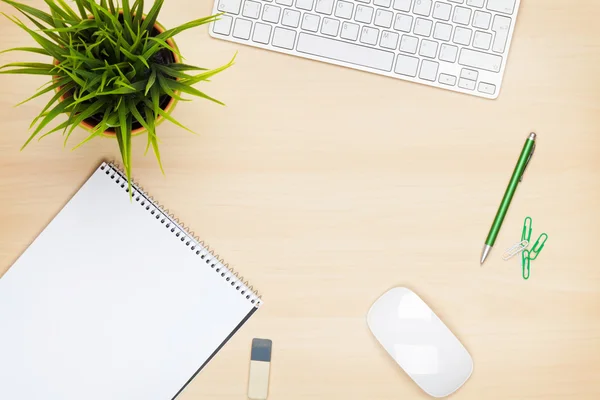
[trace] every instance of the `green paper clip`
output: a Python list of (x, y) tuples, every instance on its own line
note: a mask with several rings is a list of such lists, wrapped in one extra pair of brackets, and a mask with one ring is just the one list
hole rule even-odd
[(548, 236), (546, 233), (542, 233), (535, 243), (531, 249), (530, 252), (533, 256), (529, 256), (530, 260), (536, 260), (539, 255), (544, 247), (546, 242), (548, 238)]
[(532, 233), (532, 218), (530, 217), (526, 217), (524, 223), (521, 240), (522, 241), (527, 240), (525, 241), (530, 242)]
[(525, 250), (521, 253), (522, 267), (522, 275), (524, 280), (528, 280), (530, 276), (530, 262), (531, 260), (529, 256), (530, 256), (530, 252), (529, 250)]

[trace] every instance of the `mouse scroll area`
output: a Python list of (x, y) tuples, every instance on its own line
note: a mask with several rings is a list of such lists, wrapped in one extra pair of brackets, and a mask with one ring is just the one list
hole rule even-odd
[(433, 397), (446, 397), (461, 387), (469, 378), (473, 369), (473, 362), (469, 353), (455, 336), (420, 297), (408, 289), (399, 287), (392, 289), (379, 298), (370, 309), (367, 319), (369, 327), (375, 337), (388, 353), (421, 389)]

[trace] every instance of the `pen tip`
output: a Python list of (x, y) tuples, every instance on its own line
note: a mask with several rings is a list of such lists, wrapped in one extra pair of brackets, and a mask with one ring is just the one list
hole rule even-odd
[(537, 133), (532, 133), (534, 132), (530, 133), (529, 139), (531, 140), (535, 140), (537, 135), (535, 134)]
[(486, 244), (483, 249), (480, 261), (480, 265), (483, 265), (492, 248), (492, 247)]

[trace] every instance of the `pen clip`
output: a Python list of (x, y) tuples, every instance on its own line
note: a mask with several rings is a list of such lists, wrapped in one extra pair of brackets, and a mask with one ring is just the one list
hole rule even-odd
[(536, 143), (534, 142), (531, 152), (527, 160), (519, 181), (520, 182), (524, 181), (523, 180), (523, 177), (528, 166), (535, 151), (536, 147)]

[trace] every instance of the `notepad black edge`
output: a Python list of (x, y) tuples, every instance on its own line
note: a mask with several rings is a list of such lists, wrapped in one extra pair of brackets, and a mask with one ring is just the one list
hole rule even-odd
[(200, 367), (175, 395), (171, 400), (175, 400), (182, 392), (201, 371), (212, 359), (222, 348), (235, 334), (249, 319), (256, 311), (257, 309), (255, 306), (224, 340), (211, 355)]

